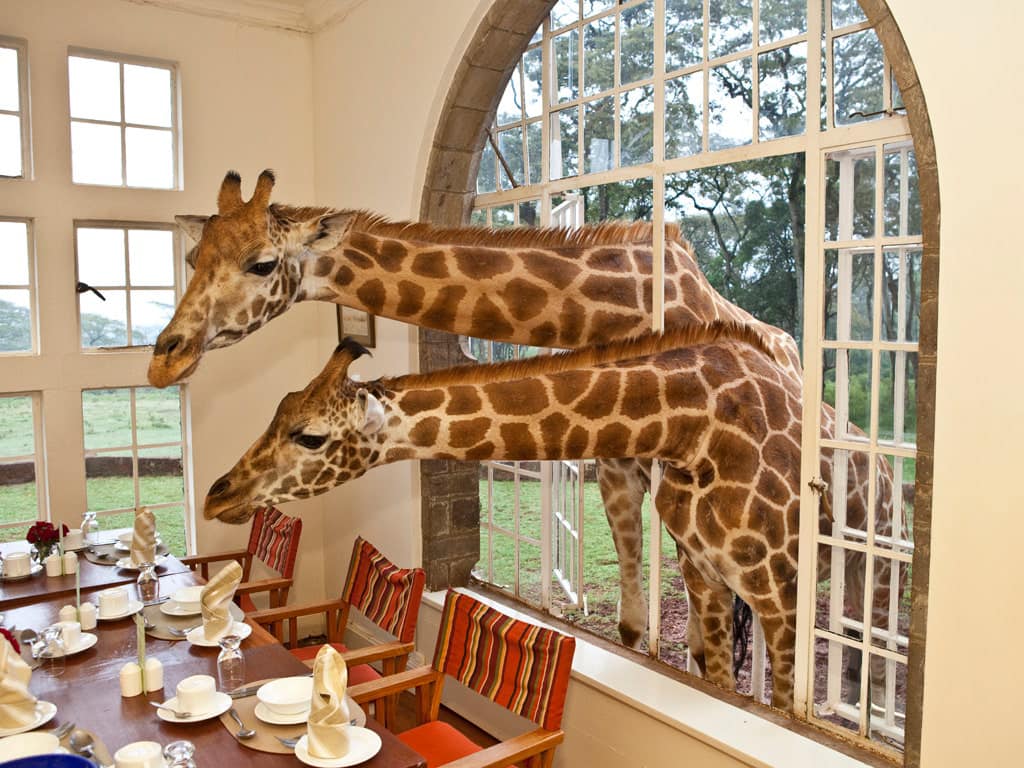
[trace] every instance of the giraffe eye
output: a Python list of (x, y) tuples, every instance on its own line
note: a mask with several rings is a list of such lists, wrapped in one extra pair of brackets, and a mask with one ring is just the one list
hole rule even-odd
[(275, 260), (258, 262), (250, 266), (246, 271), (250, 274), (254, 274), (260, 276), (268, 276), (276, 267), (279, 261)]
[(303, 447), (312, 450), (317, 449), (324, 445), (327, 439), (327, 436), (323, 436), (304, 434), (299, 434), (294, 437), (294, 441)]

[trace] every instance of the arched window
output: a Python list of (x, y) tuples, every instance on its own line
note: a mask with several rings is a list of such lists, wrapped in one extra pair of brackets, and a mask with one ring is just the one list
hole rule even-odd
[[(851, 0), (660, 0), (557, 0), (536, 32), (503, 43), (521, 51), (474, 147), (478, 164), (470, 220), (488, 226), (574, 225), (617, 218), (679, 223), (708, 279), (724, 297), (791, 334), (801, 346), (805, 371), (805, 427), (823, 404), (835, 413), (837, 429), (825, 437), (805, 428), (803, 486), (818, 481), (818, 456), (833, 454), (835, 473), (820, 496), (832, 509), (834, 523), (818, 531), (815, 519), (803, 520), (797, 710), (808, 719), (891, 752), (913, 751), (921, 687), (910, 636), (912, 590), (926, 606), (926, 593), (911, 582), (927, 577), (927, 559), (915, 554), (914, 523), (928, 520), (927, 487), (918, 504), (918, 474), (931, 442), (930, 403), (935, 399), (918, 354), (934, 350), (935, 327), (921, 317), (921, 290), (934, 290), (935, 272), (926, 265), (928, 222), (937, 220), (934, 173), (921, 91), (899, 35), (883, 8), (871, 19)], [(473, 572), (485, 583), (617, 642), (617, 558), (588, 465), (492, 464), (480, 469), (481, 557)], [(645, 586), (650, 596), (648, 653), (672, 666), (687, 669), (684, 593), (670, 540), (645, 520)], [(443, 174), (437, 149), (424, 210), (435, 218), (455, 209), (439, 192), (463, 189)], [(740, 679), (740, 688), (766, 700), (764, 652), (755, 634), (753, 658)], [(466, 348), (480, 361), (539, 353), (537, 349), (469, 339)], [(848, 468), (871, 467), (859, 487)], [(802, 508), (817, 508), (819, 497), (808, 488)], [(867, 503), (860, 518), (850, 500), (859, 494)], [(495, 6), (508, 19), (515, 14), (512, 1)], [(929, 167), (918, 168), (922, 140)], [(920, 109), (908, 118), (904, 97)], [(499, 39), (505, 30), (498, 23), (488, 32)], [(923, 612), (914, 617), (923, 638)], [(448, 102), (458, 103), (458, 82)]]

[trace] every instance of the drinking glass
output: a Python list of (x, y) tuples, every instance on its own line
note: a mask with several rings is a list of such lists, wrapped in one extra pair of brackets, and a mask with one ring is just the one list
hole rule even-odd
[(100, 527), (97, 518), (96, 512), (86, 511), (83, 515), (81, 527), (83, 538), (83, 542), (87, 545), (94, 545), (98, 543), (100, 535)]
[(245, 660), (240, 648), (241, 639), (238, 635), (229, 634), (217, 641), (222, 650), (218, 656), (217, 663), (218, 675), (220, 687), (223, 692), (229, 692), (241, 687), (245, 681)]
[(37, 656), (43, 659), (45, 671), (52, 676), (60, 676), (65, 672), (66, 666), (65, 654), (66, 650), (63, 639), (63, 631), (61, 626), (53, 625), (43, 630), (42, 637), (41, 650)]
[(163, 752), (168, 768), (196, 768), (196, 764), (193, 759), (195, 752), (195, 747), (192, 742), (185, 740), (178, 740), (170, 743), (164, 748)]
[(137, 581), (137, 587), (139, 598), (143, 603), (150, 603), (158, 599), (160, 590), (159, 581), (155, 571), (156, 567), (154, 563), (144, 563), (140, 565), (140, 571)]

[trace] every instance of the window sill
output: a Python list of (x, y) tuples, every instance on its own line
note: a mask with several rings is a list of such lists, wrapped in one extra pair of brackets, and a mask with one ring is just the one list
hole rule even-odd
[[(875, 760), (864, 762), (762, 717), (638, 664), (626, 657), (613, 653), (578, 636), (570, 685), (579, 684), (621, 703), (746, 765), (792, 768), (860, 768), (881, 763)], [(537, 623), (536, 617), (512, 609), (485, 593), (467, 590), (479, 599), (517, 618)], [(441, 612), (445, 592), (424, 593), (423, 606)]]

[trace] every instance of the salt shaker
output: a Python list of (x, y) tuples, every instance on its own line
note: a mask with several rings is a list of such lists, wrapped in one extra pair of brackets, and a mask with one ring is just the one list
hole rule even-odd
[(79, 621), (83, 630), (89, 630), (94, 629), (97, 625), (97, 615), (96, 606), (90, 602), (83, 602), (79, 609)]

